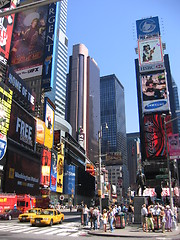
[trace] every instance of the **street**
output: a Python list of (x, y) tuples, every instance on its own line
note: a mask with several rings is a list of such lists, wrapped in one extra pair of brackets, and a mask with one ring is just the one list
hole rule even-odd
[[(48, 240), (55, 239), (63, 239), (64, 237), (68, 240), (74, 238), (79, 238), (83, 240), (88, 239), (86, 238), (108, 240), (109, 238), (113, 239), (117, 239), (118, 236), (111, 236), (111, 234), (108, 236), (104, 236), (98, 235), (100, 236), (92, 235), (88, 234), (88, 233), (90, 229), (82, 227), (80, 218), (80, 214), (75, 212), (69, 213), (71, 212), (64, 212), (65, 216), (65, 221), (61, 224), (57, 224), (50, 227), (51, 226), (39, 227), (32, 227), (30, 223), (28, 222), (24, 223), (20, 223), (18, 220), (4, 221), (0, 221), (0, 232), (1, 240), (11, 240), (9, 239), (17, 240), (21, 239), (25, 240), (40, 239), (38, 240), (44, 239)], [(172, 240), (179, 239), (179, 236), (165, 236), (163, 237), (161, 236), (153, 238), (145, 234), (144, 237), (145, 238), (161, 240), (166, 239)], [(139, 238), (143, 239), (143, 237), (141, 236), (137, 238), (135, 237), (130, 237), (129, 235), (128, 239), (139, 239)], [(126, 237), (121, 237), (122, 240), (127, 239), (127, 235)], [(130, 231), (129, 234), (131, 235)]]

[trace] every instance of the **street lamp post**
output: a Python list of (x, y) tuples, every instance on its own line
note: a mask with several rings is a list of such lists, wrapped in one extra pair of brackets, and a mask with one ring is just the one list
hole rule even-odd
[[(99, 199), (100, 209), (100, 213), (102, 213), (102, 190), (101, 175), (101, 156), (102, 158), (101, 151), (101, 144), (102, 132), (102, 127), (101, 125), (101, 130), (99, 131), (98, 132), (98, 146), (99, 152), (98, 150), (99, 155), (98, 153), (99, 159), (99, 188), (98, 193)], [(105, 124), (105, 128), (108, 129), (108, 126), (106, 122)]]
[(170, 122), (169, 120), (167, 123), (165, 119), (166, 115), (164, 114), (162, 114), (162, 116), (164, 120), (164, 124), (165, 138), (165, 143), (167, 158), (168, 175), (169, 180), (169, 184), (170, 198), (170, 205), (172, 212), (173, 210), (173, 201), (172, 188), (171, 190), (172, 186), (171, 175), (170, 164), (169, 155), (167, 141), (167, 135), (166, 124)]

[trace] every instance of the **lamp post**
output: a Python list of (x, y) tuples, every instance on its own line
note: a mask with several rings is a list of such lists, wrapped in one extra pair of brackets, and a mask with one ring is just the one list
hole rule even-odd
[[(101, 175), (101, 156), (102, 158), (101, 151), (101, 146), (102, 130), (102, 124), (101, 126), (101, 130), (99, 131), (98, 132), (98, 146), (99, 152), (98, 150), (99, 164), (99, 186), (98, 193), (99, 199), (100, 209), (100, 213), (102, 213), (102, 190)], [(105, 128), (108, 129), (108, 126), (106, 122), (105, 124)]]
[(167, 138), (167, 134), (166, 125), (169, 123), (174, 121), (180, 117), (177, 117), (168, 121), (165, 120), (166, 114), (163, 114), (161, 115), (164, 120), (164, 124), (165, 136), (165, 144), (166, 148), (167, 160), (168, 173), (169, 183), (170, 199), (170, 205), (172, 212), (173, 210), (173, 202), (172, 187), (171, 175), (170, 164), (170, 160), (168, 148), (167, 141), (168, 143)]

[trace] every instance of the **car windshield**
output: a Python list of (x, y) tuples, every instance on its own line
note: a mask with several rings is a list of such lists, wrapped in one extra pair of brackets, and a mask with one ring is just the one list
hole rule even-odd
[(38, 211), (34, 209), (31, 209), (27, 212), (32, 213), (36, 213)]
[(53, 215), (53, 211), (47, 210), (43, 210), (41, 213), (41, 215)]

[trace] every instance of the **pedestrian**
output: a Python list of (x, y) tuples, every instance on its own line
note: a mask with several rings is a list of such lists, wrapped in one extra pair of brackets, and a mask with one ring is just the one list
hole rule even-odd
[(88, 220), (89, 210), (87, 206), (87, 205), (86, 203), (83, 209), (84, 222), (84, 226), (87, 226), (88, 224)]
[(110, 227), (110, 231), (113, 232), (114, 228), (113, 229), (114, 216), (115, 218), (113, 211), (113, 210), (111, 207), (109, 213)]
[(95, 207), (93, 211), (93, 216), (94, 226), (94, 230), (97, 230), (98, 228), (98, 218), (99, 212), (98, 207)]
[(107, 219), (108, 221), (107, 210), (105, 209), (104, 208), (102, 217), (103, 221), (103, 227), (105, 233), (107, 229)]
[(93, 215), (94, 207), (91, 207), (89, 213), (89, 217), (91, 228), (92, 230), (94, 221), (93, 219)]
[(167, 205), (166, 208), (165, 212), (166, 216), (166, 221), (165, 228), (166, 228), (168, 232), (172, 232), (172, 220), (173, 214), (171, 210), (169, 205)]
[(161, 219), (162, 233), (166, 232), (165, 231), (166, 215), (164, 210), (164, 206), (163, 208), (162, 206), (160, 214)]
[(143, 231), (146, 232), (148, 231), (147, 224), (147, 216), (148, 212), (146, 206), (146, 204), (143, 204), (141, 210), (142, 225)]
[(154, 229), (154, 220), (152, 211), (153, 209), (153, 205), (151, 205), (149, 206), (148, 207), (147, 222), (148, 230), (150, 231), (151, 229), (154, 233), (155, 230)]

